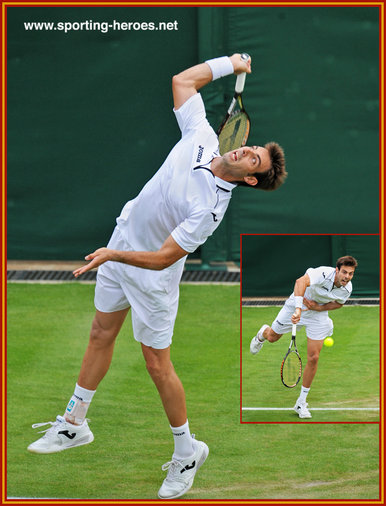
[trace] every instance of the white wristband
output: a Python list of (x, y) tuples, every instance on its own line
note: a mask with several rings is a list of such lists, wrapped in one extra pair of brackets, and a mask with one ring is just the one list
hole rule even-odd
[(296, 308), (300, 308), (301, 310), (303, 303), (303, 297), (301, 296), (295, 296), (295, 306)]
[(212, 81), (217, 79), (234, 73), (233, 64), (228, 56), (223, 56), (225, 57), (221, 57), (208, 60), (204, 63), (207, 63), (211, 69), (212, 75)]

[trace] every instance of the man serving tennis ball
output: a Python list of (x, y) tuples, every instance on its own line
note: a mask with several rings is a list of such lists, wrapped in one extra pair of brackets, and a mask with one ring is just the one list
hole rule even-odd
[(196, 471), (204, 463), (209, 451), (207, 445), (191, 436), (187, 416), (184, 388), (170, 361), (170, 350), (179, 297), (179, 284), (186, 256), (204, 243), (219, 225), (227, 208), (234, 188), (240, 184), (267, 190), (275, 189), (283, 183), (286, 175), (283, 151), (276, 143), (237, 149), (220, 156), (217, 136), (206, 119), (204, 104), (198, 90), (212, 80), (234, 73), (251, 72), (251, 62), (242, 60), (240, 53), (228, 57), (216, 58), (188, 69), (175, 76), (172, 83), (175, 113), (182, 136), (161, 167), (136, 198), (126, 204), (117, 220), (117, 224), (107, 248), (103, 247), (88, 255), (89, 264), (74, 271), (76, 277), (93, 268), (99, 267), (95, 292), (96, 314), (92, 325), (89, 342), (75, 389), (63, 416), (59, 416), (45, 435), (27, 448), (33, 453), (51, 453), (89, 443), (94, 439), (85, 418), (95, 391), (109, 368), (116, 338), (128, 312), (131, 307), (134, 337), (141, 345), (147, 369), (158, 390), (174, 439), (174, 451), (171, 461), (162, 467), (169, 472), (158, 493), (161, 499), (179, 498), (192, 486)]
[(274, 342), (280, 339), (283, 334), (291, 331), (292, 324), (296, 324), (300, 327), (305, 327), (307, 336), (307, 362), (303, 376), (303, 382), (300, 395), (295, 404), (294, 409), (300, 418), (312, 418), (306, 400), (317, 369), (319, 357), (325, 338), (333, 335), (333, 322), (328, 315), (328, 311), (341, 308), (351, 295), (352, 289), (351, 280), (358, 265), (356, 259), (351, 256), (343, 256), (337, 260), (335, 268), (322, 266), (317, 268), (309, 268), (303, 276), (296, 280), (294, 290), (278, 314), (271, 327), (264, 324), (250, 342), (250, 350), (252, 354), (259, 353), (265, 341)]

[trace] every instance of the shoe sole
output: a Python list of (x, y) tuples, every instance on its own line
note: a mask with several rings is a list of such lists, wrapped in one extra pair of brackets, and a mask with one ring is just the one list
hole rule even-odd
[(46, 454), (57, 453), (63, 451), (67, 449), (73, 448), (78, 446), (82, 446), (90, 443), (94, 441), (94, 436), (91, 432), (91, 435), (89, 435), (84, 438), (83, 438), (76, 443), (73, 444), (69, 443), (68, 445), (64, 446), (58, 447), (58, 449), (50, 450), (46, 450), (31, 448), (32, 445), (27, 448), (28, 451), (32, 453), (41, 454)]
[(193, 484), (195, 476), (202, 465), (203, 465), (207, 458), (209, 453), (209, 449), (207, 445), (205, 444), (206, 443), (200, 442), (204, 444), (203, 451), (197, 463), (197, 465), (196, 472), (192, 478), (191, 482), (188, 487), (178, 494), (177, 494), (173, 496), (163, 497), (158, 494), (159, 498), (164, 500), (171, 499), (175, 499), (187, 493), (191, 488)]

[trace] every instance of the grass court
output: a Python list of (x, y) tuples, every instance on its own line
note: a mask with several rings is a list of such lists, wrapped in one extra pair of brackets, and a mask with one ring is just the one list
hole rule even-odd
[[(165, 475), (160, 466), (170, 460), (173, 449), (172, 438), (157, 392), (146, 371), (139, 344), (134, 341), (129, 317), (121, 331), (110, 370), (98, 389), (88, 413), (95, 441), (91, 444), (51, 455), (30, 454), (25, 448), (40, 435), (30, 427), (33, 423), (54, 421), (57, 414), (62, 414), (73, 392), (93, 315), (93, 285), (69, 283), (65, 284), (8, 284), (7, 395), (7, 493), (9, 497), (92, 499), (154, 499)], [(210, 451), (207, 461), (197, 474), (193, 488), (183, 499), (249, 499), (264, 500), (301, 499), (309, 501), (316, 499), (377, 499), (379, 495), (379, 423), (355, 424), (268, 424), (240, 423), (240, 360), (239, 287), (218, 285), (182, 285), (180, 304), (172, 349), (173, 363), (185, 386), (191, 431), (208, 444)], [(378, 395), (377, 332), (375, 311), (372, 307), (360, 318), (355, 334), (341, 335), (358, 308), (344, 308), (333, 315), (337, 331), (335, 347), (324, 351), (317, 382), (310, 398), (313, 406), (344, 401), (361, 406), (375, 403)], [(259, 373), (258, 362), (246, 356), (247, 345), (261, 319), (254, 310), (247, 309), (243, 318), (243, 328), (248, 339), (243, 340), (242, 379), (244, 404), (292, 405), (295, 392), (286, 392), (280, 383), (279, 366), (273, 350), (263, 349), (264, 373)], [(280, 357), (288, 344), (284, 339), (278, 347)], [(358, 373), (363, 374), (363, 363), (367, 373), (358, 380)], [(365, 421), (379, 419), (377, 414)]]

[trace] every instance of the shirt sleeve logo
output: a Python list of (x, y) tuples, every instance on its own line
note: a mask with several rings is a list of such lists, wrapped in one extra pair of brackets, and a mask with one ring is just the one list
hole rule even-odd
[(196, 162), (199, 163), (201, 161), (204, 149), (204, 147), (200, 145), (199, 144), (199, 148), (197, 157)]

